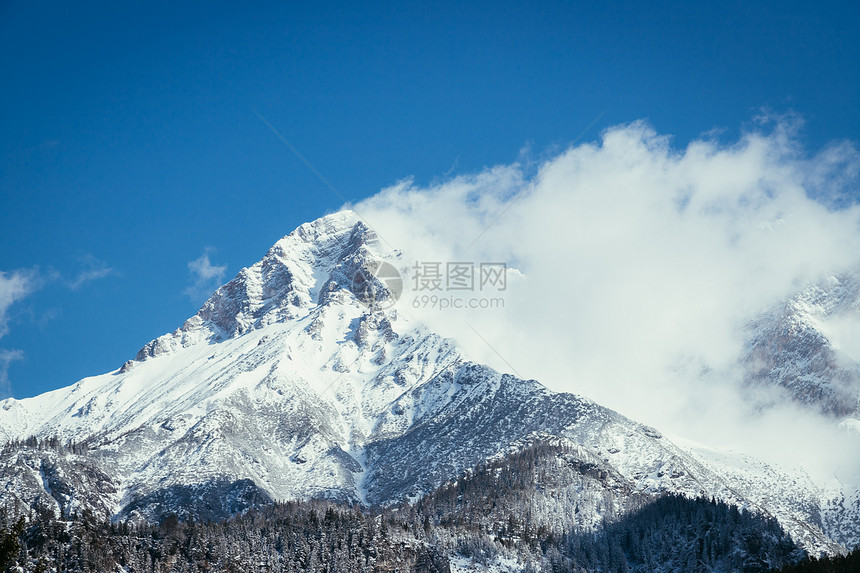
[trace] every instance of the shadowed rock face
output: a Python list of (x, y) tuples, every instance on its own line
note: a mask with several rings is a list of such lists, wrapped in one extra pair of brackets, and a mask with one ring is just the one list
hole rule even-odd
[(775, 386), (782, 389), (795, 401), (827, 415), (839, 418), (857, 413), (860, 396), (860, 364), (840, 347), (840, 342), (831, 325), (852, 319), (860, 326), (860, 291), (856, 277), (850, 274), (832, 277), (804, 290), (785, 303), (764, 314), (748, 326), (749, 338), (747, 355), (744, 360), (749, 383), (761, 386)]
[(169, 516), (174, 515), (181, 521), (191, 518), (204, 521), (214, 521), (252, 509), (262, 507), (270, 504), (274, 501), (251, 480), (243, 479), (234, 481), (218, 480), (202, 483), (173, 486), (157, 490), (126, 505), (118, 515), (117, 519), (134, 521), (161, 522)]

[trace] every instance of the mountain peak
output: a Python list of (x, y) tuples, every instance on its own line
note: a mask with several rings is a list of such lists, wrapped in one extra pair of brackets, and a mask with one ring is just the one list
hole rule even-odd
[[(144, 360), (204, 341), (218, 342), (273, 323), (299, 318), (306, 315), (317, 305), (355, 296), (351, 282), (357, 272), (390, 255), (382, 249), (377, 235), (352, 210), (343, 210), (302, 225), (275, 243), (261, 260), (249, 267), (242, 268), (232, 280), (217, 289), (201, 307), (196, 315), (190, 318), (177, 330), (150, 341), (136, 355), (135, 360)], [(332, 296), (340, 291), (341, 297)]]
[(315, 220), (301, 224), (300, 226), (277, 242), (271, 249), (274, 249), (283, 243), (288, 242), (296, 238), (309, 243), (317, 243), (325, 240), (329, 237), (352, 229), (361, 221), (360, 217), (353, 211), (348, 209), (326, 215)]

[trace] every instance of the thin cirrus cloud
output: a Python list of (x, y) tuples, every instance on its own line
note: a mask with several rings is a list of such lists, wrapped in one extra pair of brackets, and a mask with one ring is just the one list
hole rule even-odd
[(227, 268), (227, 265), (216, 265), (211, 262), (210, 258), (210, 254), (215, 250), (208, 246), (199, 258), (191, 261), (187, 265), (193, 282), (184, 290), (184, 294), (196, 302), (202, 301), (223, 283)]
[[(860, 268), (860, 208), (857, 204), (860, 157), (854, 144), (840, 141), (813, 155), (804, 152), (797, 119), (767, 118), (730, 144), (706, 136), (679, 149), (643, 121), (606, 129), (599, 141), (575, 145), (541, 162), (520, 161), (422, 187), (406, 179), (354, 207), (389, 242), (404, 250), (404, 273), (413, 261), (505, 261), (523, 274), (510, 273), (503, 309), (468, 311), (416, 310), (433, 328), (458, 340), (471, 358), (540, 381), (553, 389), (581, 393), (636, 419), (689, 438), (795, 462), (806, 454), (829, 472), (848, 451), (860, 452), (855, 437), (833, 432), (833, 424), (774, 396), (754, 397), (741, 382), (738, 360), (744, 349), (744, 324), (776, 302), (797, 292), (800, 287), (835, 272)], [(777, 404), (763, 414), (758, 409), (762, 402)], [(400, 304), (413, 302), (405, 292)]]

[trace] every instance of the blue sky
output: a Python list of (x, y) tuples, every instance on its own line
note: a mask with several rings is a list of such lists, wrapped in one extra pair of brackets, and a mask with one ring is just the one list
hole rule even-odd
[[(175, 3), (3, 2), (0, 6), (0, 209), (0, 393), (23, 398), (119, 367), (150, 339), (174, 329), (195, 312), (206, 291), (259, 259), (271, 244), (297, 226), (411, 175), (421, 184), (515, 160), (524, 149), (536, 157), (563, 148), (579, 137), (595, 140), (606, 127), (643, 118), (679, 146), (713, 129), (730, 142), (765, 108), (775, 113), (798, 113), (805, 121), (801, 140), (812, 153), (835, 140), (860, 140), (860, 46), (857, 8), (848, 2), (639, 3), (635, 2), (426, 4), (294, 3), (208, 3), (178, 8)], [(258, 111), (339, 191), (334, 194), (262, 123)]]

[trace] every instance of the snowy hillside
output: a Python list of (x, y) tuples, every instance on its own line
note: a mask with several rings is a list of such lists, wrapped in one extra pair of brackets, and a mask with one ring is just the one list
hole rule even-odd
[[(740, 462), (704, 448), (676, 445), (661, 434), (577, 395), (552, 393), (534, 380), (523, 380), (468, 361), (452, 341), (438, 337), (398, 307), (386, 310), (364, 304), (356, 273), (384, 261), (404, 266), (351, 211), (344, 211), (304, 225), (275, 244), (261, 260), (220, 288), (180, 329), (151, 341), (119, 369), (34, 398), (0, 402), (0, 442), (35, 437), (85, 445), (79, 453), (21, 446), (7, 447), (0, 468), (5, 500), (17, 499), (26, 506), (53, 504), (61, 514), (83, 507), (114, 517), (156, 521), (169, 513), (214, 519), (275, 500), (322, 498), (367, 504), (388, 504), (421, 497), (483, 461), (517, 450), (536, 438), (560, 440), (575, 452), (576, 459), (611, 476), (619, 500), (670, 493), (712, 496), (775, 516), (802, 546), (811, 551), (833, 553), (860, 540), (855, 526), (860, 510), (850, 492), (823, 492), (797, 472), (788, 473), (750, 460)], [(600, 523), (597, 506), (584, 504), (592, 514), (574, 517), (584, 523)], [(366, 272), (376, 293), (385, 293), (386, 286)], [(576, 487), (561, 486), (567, 501), (578, 495)], [(559, 504), (553, 510), (560, 520), (572, 517)], [(844, 496), (842, 512), (827, 511)]]

